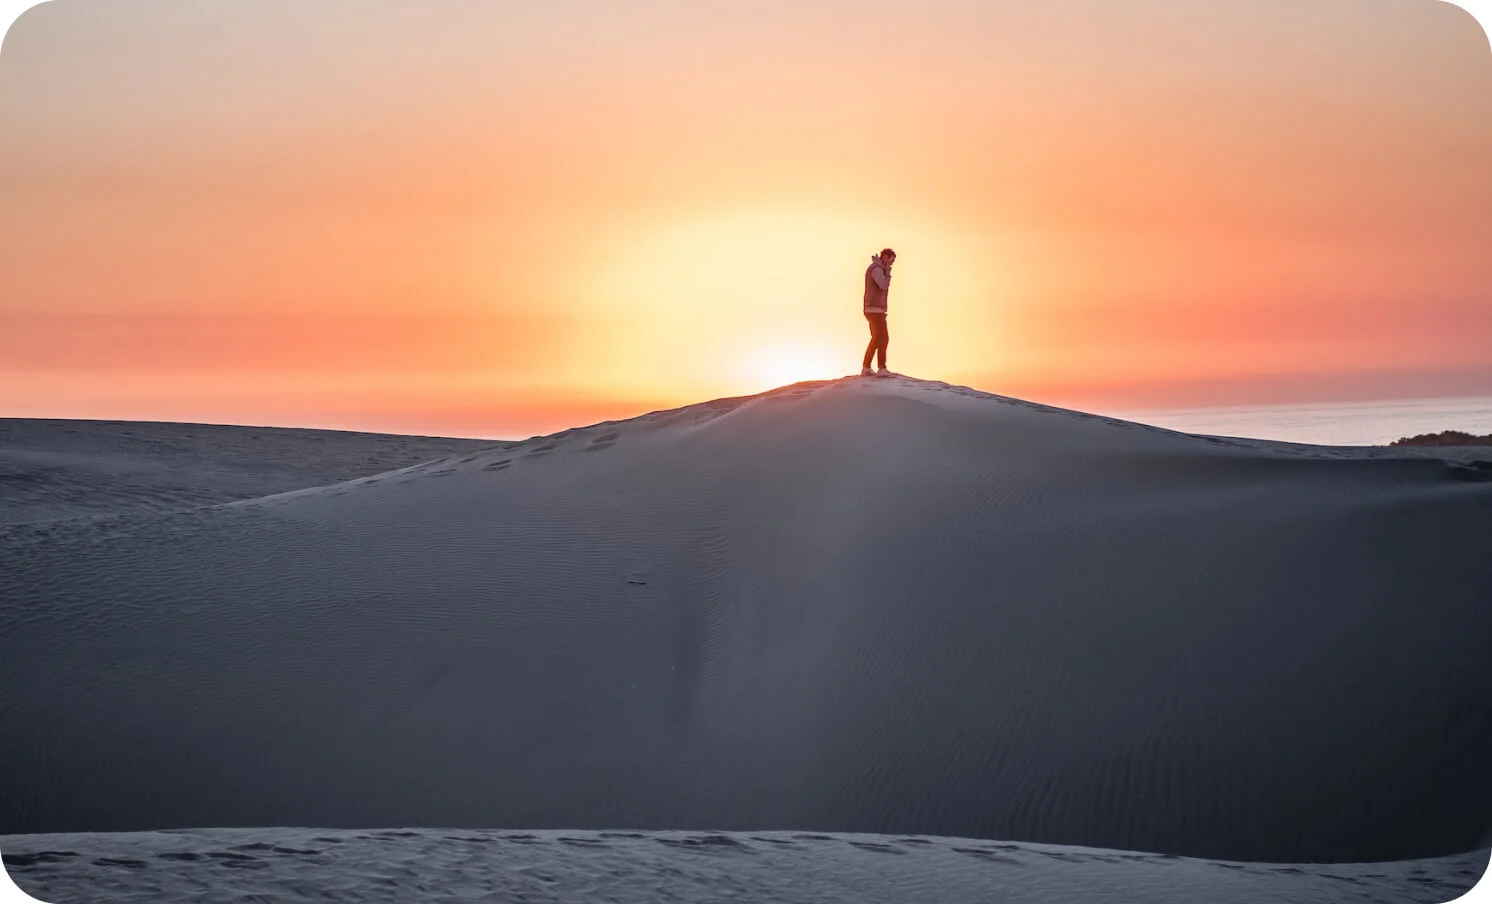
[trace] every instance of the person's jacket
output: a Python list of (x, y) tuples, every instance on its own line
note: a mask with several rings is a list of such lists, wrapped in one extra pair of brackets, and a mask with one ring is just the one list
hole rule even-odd
[(865, 275), (864, 313), (887, 313), (889, 286), (891, 277), (890, 268), (882, 260), (879, 255), (874, 255)]

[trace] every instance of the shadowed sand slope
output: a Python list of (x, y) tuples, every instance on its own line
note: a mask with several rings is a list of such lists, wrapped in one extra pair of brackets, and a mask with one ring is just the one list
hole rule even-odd
[(785, 830), (924, 834), (1056, 843), (1255, 861), (1370, 861), (1464, 852), (1483, 842), (1492, 805), (1491, 556), (1492, 488), (1483, 471), (1426, 457), (1196, 438), (919, 381), (851, 379), (663, 412), (260, 499), (172, 512), (5, 527), (0, 578), (0, 833), (268, 825)]
[(133, 512), (157, 512), (248, 498), (330, 483), (459, 453), (464, 450), (502, 445), (486, 441), (299, 429), (163, 423), (19, 419), (0, 419), (0, 525), (88, 516), (111, 516)]

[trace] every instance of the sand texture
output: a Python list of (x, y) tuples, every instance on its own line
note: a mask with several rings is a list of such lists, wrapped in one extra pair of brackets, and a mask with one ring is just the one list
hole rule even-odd
[(1153, 904), (1444, 904), (1464, 894), (1488, 869), (1487, 852), (1410, 862), (1334, 865), (1239, 863), (1078, 848), (941, 838), (776, 832), (740, 833), (435, 830), (354, 832), (304, 829), (243, 829), (180, 832), (0, 837), (0, 851), (10, 875), (22, 890), (49, 904), (95, 904), (101, 902), (233, 901), (315, 902), (319, 901), (528, 902), (639, 904), (674, 901), (696, 904), (990, 904), (1109, 904), (1134, 901)]
[(158, 443), (195, 442), (165, 479), (108, 446), (120, 428), (67, 421), (0, 444), (0, 464), (33, 477), (0, 481), (0, 834), (271, 826), (501, 828), (507, 830), (864, 833), (994, 839), (1269, 863), (1398, 861), (1463, 853), (1488, 844), (1492, 750), (1492, 470), (1421, 451), (1322, 448), (1189, 436), (917, 380), (848, 379), (713, 402), (511, 444), (268, 432), (158, 425)]

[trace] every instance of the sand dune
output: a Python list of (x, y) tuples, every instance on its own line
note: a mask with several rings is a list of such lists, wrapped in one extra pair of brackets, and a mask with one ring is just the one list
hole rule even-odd
[[(1340, 450), (1189, 436), (914, 380), (847, 380), (710, 403), (509, 445), (495, 444), (325, 485), (232, 502), (0, 526), (0, 833), (271, 825), (877, 832), (1056, 843), (1247, 861), (1373, 861), (1453, 854), (1489, 844), (1492, 744), (1492, 558), (1486, 554), (1492, 499), (1488, 471), (1400, 450)], [(289, 460), (311, 462), (325, 447), (286, 440)], [(253, 458), (247, 442), (222, 455)]]
[(336, 482), (454, 454), (472, 448), (492, 448), (495, 443), (470, 440), (315, 430), (142, 422), (0, 419), (0, 525), (81, 517), (169, 511), (260, 496)]

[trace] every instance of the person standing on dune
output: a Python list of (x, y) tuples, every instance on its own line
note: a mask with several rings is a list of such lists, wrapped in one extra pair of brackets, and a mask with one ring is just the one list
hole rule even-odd
[(889, 286), (891, 278), (891, 270), (896, 258), (895, 252), (889, 247), (872, 257), (871, 265), (866, 269), (863, 309), (870, 328), (871, 337), (863, 359), (861, 376), (872, 376), (871, 364), (873, 355), (878, 359), (878, 376), (889, 377), (894, 375), (887, 369), (887, 351), (889, 343), (889, 332), (887, 323)]

